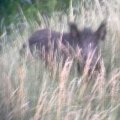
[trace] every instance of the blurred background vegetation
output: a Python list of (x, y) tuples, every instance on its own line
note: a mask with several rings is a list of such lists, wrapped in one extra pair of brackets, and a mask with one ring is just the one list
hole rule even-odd
[[(42, 14), (46, 15), (50, 17), (54, 11), (62, 11), (66, 13), (67, 13), (69, 8), (69, 4), (71, 0), (0, 0), (0, 23), (1, 23), (0, 25), (9, 25), (11, 22), (15, 22), (19, 20), (20, 18), (21, 12), (23, 12), (26, 17), (30, 19), (30, 18), (34, 18), (35, 19), (37, 11), (38, 11)], [(73, 3), (73, 4), (77, 4), (78, 6), (78, 2), (82, 2), (82, 0), (74, 0)], [(85, 1), (90, 1), (88, 0), (87, 0)]]
[(17, 23), (20, 21), (22, 22), (22, 19), (21, 19), (23, 16), (24, 15), (26, 19), (30, 19), (35, 20), (39, 23), (40, 22), (37, 16), (38, 11), (41, 15), (43, 15), (49, 17), (51, 17), (53, 13), (57, 12), (61, 12), (67, 14), (69, 13), (70, 3), (72, 3), (72, 7), (75, 8), (74, 11), (75, 12), (80, 12), (80, 8), (84, 6), (86, 9), (88, 5), (90, 8), (91, 4), (92, 6), (94, 2), (90, 0), (0, 0), (0, 36), (2, 33), (2, 31), (4, 31), (3, 27), (9, 28), (9, 26), (12, 22)]

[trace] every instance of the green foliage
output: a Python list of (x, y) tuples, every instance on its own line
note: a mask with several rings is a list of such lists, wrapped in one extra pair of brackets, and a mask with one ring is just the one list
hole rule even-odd
[(55, 8), (57, 1), (58, 0), (36, 0), (35, 5), (40, 11), (42, 13), (48, 14), (48, 15), (52, 13), (55, 9)]
[[(20, 18), (21, 14), (21, 12), (22, 10), (27, 19), (37, 19), (37, 15), (38, 11), (42, 14), (44, 14), (48, 16), (51, 16), (54, 11), (65, 11), (69, 8), (69, 4), (70, 0), (0, 0), (0, 26), (4, 26), (3, 25), (8, 27), (12, 22), (17, 23), (18, 23), (19, 20), (20, 22), (21, 16)], [(2, 33), (3, 29), (4, 28), (0, 27), (0, 31), (1, 31), (0, 33)]]
[(58, 0), (56, 7), (56, 10), (64, 10), (65, 11), (69, 6), (69, 4), (70, 0)]
[(68, 8), (69, 6), (69, 1), (71, 0), (3, 0), (5, 1), (1, 0), (0, 1), (0, 20), (2, 20), (4, 18), (6, 24), (10, 24), (12, 20), (13, 21), (15, 18), (16, 14), (19, 14), (20, 12), (20, 8), (22, 8), (25, 14), (25, 15), (30, 16), (32, 16), (36, 14), (36, 10), (37, 12), (39, 9), (40, 13), (44, 14), (51, 15), (54, 10), (64, 10)]
[(13, 15), (14, 15), (18, 12), (19, 6), (19, 0), (14, 0), (16, 1), (12, 0), (6, 0), (2, 1), (2, 0), (0, 2), (0, 20), (4, 18), (6, 23), (9, 23), (9, 19), (10, 21), (13, 17)]
[[(86, 6), (88, 6), (83, 3), (88, 3), (90, 6), (90, 0), (84, 0), (86, 1), (81, 0), (0, 0), (0, 26), (1, 26), (2, 23), (3, 25), (8, 27), (11, 24), (9, 23), (15, 22), (13, 23), (18, 23), (19, 20), (20, 22), (21, 16), (21, 15), (22, 10), (24, 14), (28, 20), (33, 19), (33, 20), (37, 20), (38, 19), (37, 16), (38, 11), (39, 11), (41, 15), (42, 14), (46, 15), (50, 17), (54, 11), (57, 11), (68, 12), (69, 7), (70, 3), (70, 1), (72, 1), (73, 5), (73, 6), (77, 6), (76, 5), (80, 7), (81, 3)], [(1, 27), (0, 27), (0, 31), (3, 31)]]

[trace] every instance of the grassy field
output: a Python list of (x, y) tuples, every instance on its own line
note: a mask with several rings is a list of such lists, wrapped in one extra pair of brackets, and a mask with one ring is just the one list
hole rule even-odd
[[(62, 68), (61, 66), (57, 67), (57, 62), (52, 72), (49, 68), (45, 66), (43, 61), (26, 56), (21, 58), (19, 55), (19, 51), (22, 45), (34, 31), (42, 28), (49, 27), (57, 31), (67, 31), (68, 16), (64, 14), (59, 15), (55, 12), (51, 18), (42, 17), (38, 11), (38, 17), (41, 22), (41, 26), (35, 21), (27, 20), (23, 14), (23, 23), (21, 24), (14, 25), (14, 22), (11, 26), (9, 35), (7, 35), (5, 29), (3, 34), (0, 38), (3, 47), (0, 56), (0, 120), (119, 120), (120, 118), (120, 1), (116, 0), (112, 1), (104, 0), (101, 4), (96, 0), (94, 0), (95, 4), (88, 8), (81, 7), (81, 12), (79, 12), (74, 15), (70, 13), (70, 18), (74, 19), (80, 29), (86, 26), (92, 27), (95, 31), (103, 19), (107, 19), (107, 36), (105, 42), (101, 42), (101, 50), (103, 58), (102, 69), (100, 73), (91, 77), (85, 75), (85, 71), (82, 75), (78, 75), (75, 65), (71, 65), (75, 62), (73, 61), (66, 61), (65, 66)], [(70, 11), (72, 13), (72, 7)]]

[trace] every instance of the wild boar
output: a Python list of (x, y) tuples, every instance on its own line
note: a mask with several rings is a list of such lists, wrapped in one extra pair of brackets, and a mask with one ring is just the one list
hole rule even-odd
[[(106, 23), (104, 20), (100, 25), (97, 30), (94, 31), (90, 28), (85, 27), (84, 29), (80, 30), (78, 28), (76, 24), (74, 23), (69, 23), (69, 32), (65, 33), (64, 32), (62, 33), (54, 31), (49, 29), (45, 29), (39, 30), (32, 34), (30, 38), (27, 40), (28, 44), (24, 43), (20, 51), (20, 52), (27, 48), (28, 45), (28, 47), (33, 56), (38, 56), (48, 62), (49, 56), (50, 58), (49, 54), (52, 50), (52, 55), (55, 56), (56, 56), (56, 50), (58, 55), (58, 56), (62, 56), (64, 60), (63, 59), (63, 64), (67, 58), (70, 57), (74, 58), (78, 60), (78, 70), (80, 70), (81, 63), (83, 67), (84, 68), (89, 58), (90, 59), (91, 59), (89, 66), (89, 70), (95, 69), (99, 69), (100, 65), (100, 61), (99, 54), (100, 49), (99, 47), (100, 41), (104, 41), (105, 40), (106, 32)], [(77, 51), (80, 51), (80, 54), (78, 54), (79, 52)], [(44, 55), (42, 54), (43, 52), (44, 54)]]

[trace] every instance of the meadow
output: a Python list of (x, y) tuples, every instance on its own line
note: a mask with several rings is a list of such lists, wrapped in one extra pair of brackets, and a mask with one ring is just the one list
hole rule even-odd
[[(62, 13), (54, 12), (50, 19), (45, 16), (41, 16), (38, 10), (38, 18), (41, 22), (39, 25), (37, 21), (29, 20), (23, 15), (22, 20), (16, 24), (12, 23), (10, 26), (10, 32), (8, 35), (4, 26), (3, 33), (0, 37), (1, 44), (0, 61), (0, 120), (119, 120), (120, 118), (120, 1), (116, 0), (112, 1), (104, 0), (100, 4), (98, 0), (94, 0), (94, 5), (87, 8), (81, 6), (80, 11), (73, 14), (74, 7), (71, 7), (69, 15)], [(107, 35), (105, 41), (100, 44), (101, 48), (102, 60), (102, 68), (100, 73), (91, 77), (87, 76), (85, 71), (80, 75), (77, 73), (76, 66), (72, 60), (68, 60), (62, 68), (62, 64), (56, 62), (52, 71), (47, 67), (45, 66), (45, 62), (39, 59), (35, 59), (27, 54), (24, 57), (20, 56), (19, 51), (23, 43), (28, 40), (31, 34), (36, 30), (48, 27), (52, 29), (60, 32), (64, 31), (68, 31), (68, 18), (73, 19), (80, 29), (84, 28), (86, 26), (93, 28), (94, 30), (98, 27), (102, 20), (107, 19)]]

